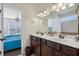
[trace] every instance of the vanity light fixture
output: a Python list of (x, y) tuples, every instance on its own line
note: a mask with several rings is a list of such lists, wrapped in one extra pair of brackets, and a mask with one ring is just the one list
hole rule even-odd
[(41, 15), (43, 15), (42, 11), (40, 14)]
[(40, 17), (44, 17), (50, 14), (49, 12), (44, 9), (44, 10), (39, 13), (38, 16)]
[(55, 4), (53, 7), (52, 5), (52, 10), (55, 11), (57, 6)]
[(67, 8), (68, 7), (64, 6), (61, 8), (63, 10)]
[(41, 10), (41, 12), (37, 15), (40, 17), (44, 17), (48, 15), (53, 11), (59, 12), (60, 11), (67, 9), (69, 7), (71, 7), (75, 5), (74, 3), (61, 3), (57, 4), (54, 4), (52, 7), (52, 11), (49, 11), (45, 9)]
[(75, 5), (74, 3), (71, 3), (67, 6), (70, 7), (71, 7)]
[(44, 11), (45, 15), (47, 12), (48, 11)]

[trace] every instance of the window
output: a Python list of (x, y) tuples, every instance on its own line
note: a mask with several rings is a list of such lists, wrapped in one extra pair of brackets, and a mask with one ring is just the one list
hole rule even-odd
[(67, 16), (62, 18), (61, 22), (72, 21), (73, 20), (77, 20), (77, 16), (75, 15), (70, 15), (72, 16)]
[(8, 35), (6, 34), (11, 35), (20, 33), (20, 29), (21, 19), (21, 11), (15, 9), (3, 7), (5, 8), (3, 9), (4, 11), (4, 15), (3, 13), (4, 17), (4, 35)]
[(15, 20), (16, 19), (9, 19), (8, 22), (8, 30), (9, 34), (15, 34), (20, 33), (20, 22)]
[(52, 20), (50, 19), (48, 19), (48, 32), (52, 32)]

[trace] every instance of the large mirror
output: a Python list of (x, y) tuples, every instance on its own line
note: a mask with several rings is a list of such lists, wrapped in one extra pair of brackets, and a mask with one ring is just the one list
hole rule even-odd
[(61, 31), (62, 33), (71, 34), (78, 34), (78, 19), (76, 15), (71, 15), (69, 16), (61, 18), (63, 19), (61, 23)]
[(61, 10), (57, 12), (52, 12), (48, 17), (48, 32), (59, 33), (70, 35), (78, 35), (78, 13), (77, 15), (78, 11), (78, 5), (76, 3), (75, 6), (67, 8), (68, 9)]
[(64, 13), (59, 15), (61, 20), (61, 33), (64, 34), (73, 35), (77, 35), (78, 33), (78, 17), (77, 13), (78, 11), (78, 7), (76, 3), (75, 7), (73, 7), (67, 10), (70, 10)]

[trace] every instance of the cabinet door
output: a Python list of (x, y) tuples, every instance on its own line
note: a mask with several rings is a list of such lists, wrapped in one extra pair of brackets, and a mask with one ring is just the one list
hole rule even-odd
[(40, 46), (39, 42), (35, 40), (31, 40), (31, 45), (33, 54), (38, 55), (40, 55)]
[(41, 56), (51, 56), (51, 48), (48, 47), (44, 45), (41, 47)]
[(51, 51), (51, 56), (54, 56), (55, 54), (55, 52), (53, 48)]
[(31, 40), (31, 42), (32, 52), (35, 53), (37, 46), (37, 42), (35, 40)]
[(62, 52), (67, 55), (72, 56), (77, 56), (77, 51), (78, 53), (77, 49), (67, 46), (63, 45), (61, 45), (61, 52)]
[(58, 56), (66, 56), (64, 54), (55, 50), (54, 52), (56, 53), (53, 55)]
[(48, 46), (59, 51), (60, 51), (60, 44), (50, 41), (47, 41), (47, 46)]
[(41, 46), (37, 47), (36, 52), (35, 50), (35, 55), (38, 56), (40, 56), (40, 47)]

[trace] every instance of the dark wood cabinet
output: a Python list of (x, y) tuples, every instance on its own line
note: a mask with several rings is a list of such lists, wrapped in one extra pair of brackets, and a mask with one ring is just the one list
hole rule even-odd
[(33, 36), (30, 36), (30, 42), (32, 50), (33, 53), (37, 56), (79, 56), (79, 49), (74, 48), (69, 46), (58, 43), (51, 41), (41, 38)]
[(55, 50), (54, 53), (55, 56), (64, 56), (66, 55), (60, 52)]
[(46, 46), (46, 41), (48, 40), (42, 39), (41, 42), (41, 56), (51, 56), (51, 51), (52, 51), (50, 47)]
[(36, 38), (37, 37), (31, 39), (31, 43), (32, 53), (39, 56), (40, 54), (40, 41), (39, 37), (37, 41)]
[(78, 52), (78, 50), (74, 48), (64, 45), (61, 45), (61, 52), (67, 55), (72, 56), (76, 56)]
[(42, 46), (41, 47), (41, 56), (51, 56), (51, 48), (50, 48), (45, 45), (44, 45)]
[(36, 52), (35, 50), (35, 55), (38, 56), (40, 56), (40, 47), (41, 46), (37, 47)]
[(51, 56), (55, 56), (55, 52), (54, 49), (51, 49)]
[(48, 46), (59, 51), (60, 51), (60, 44), (50, 41), (47, 41), (47, 46)]

